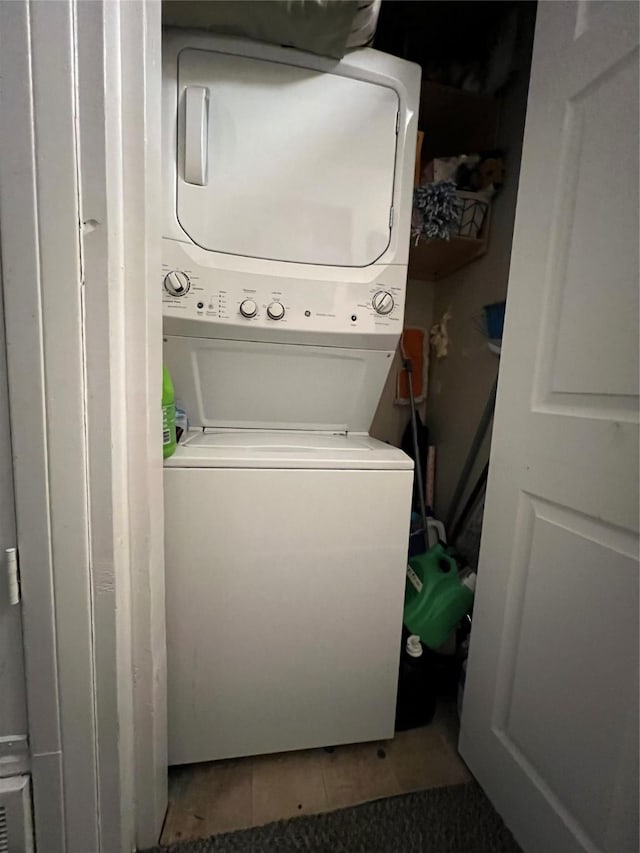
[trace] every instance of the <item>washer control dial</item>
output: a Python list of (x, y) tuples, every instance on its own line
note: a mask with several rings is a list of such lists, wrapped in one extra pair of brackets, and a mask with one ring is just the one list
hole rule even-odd
[(393, 310), (395, 302), (392, 295), (387, 291), (379, 291), (373, 296), (372, 303), (375, 312), (382, 315), (388, 315)]
[(268, 305), (267, 309), (267, 313), (270, 319), (275, 320), (280, 320), (284, 317), (285, 313), (285, 309), (283, 305), (279, 301), (274, 301)]
[(188, 276), (183, 272), (175, 270), (168, 273), (164, 279), (164, 288), (169, 294), (175, 297), (180, 297), (186, 295), (190, 288), (190, 281)]
[(246, 318), (252, 318), (256, 316), (257, 312), (257, 305), (253, 299), (246, 299), (241, 302), (239, 310), (242, 316)]

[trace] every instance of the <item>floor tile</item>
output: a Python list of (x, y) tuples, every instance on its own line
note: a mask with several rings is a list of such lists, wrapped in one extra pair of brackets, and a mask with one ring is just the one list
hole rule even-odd
[(169, 807), (162, 838), (164, 844), (187, 838), (196, 838), (247, 827), (253, 825), (252, 804), (252, 772), (251, 761), (238, 760), (214, 762), (178, 768), (171, 771)]
[(316, 813), (327, 810), (327, 800), (318, 749), (270, 756), (257, 757), (253, 759), (253, 791), (252, 800), (254, 825), (260, 825), (276, 820), (303, 814)]
[(299, 815), (316, 813), (407, 792), (463, 782), (470, 778), (469, 771), (457, 752), (458, 720), (454, 702), (441, 701), (432, 725), (397, 734), (393, 740), (381, 743), (368, 743), (335, 747), (331, 752), (319, 749), (171, 768), (169, 779), (169, 806), (162, 838), (163, 844), (254, 826)]
[(386, 743), (369, 743), (337, 747), (330, 753), (323, 751), (322, 760), (322, 770), (329, 808), (334, 809), (400, 793), (398, 782), (387, 758)]
[(395, 774), (402, 792), (422, 790), (434, 787), (454, 784), (467, 780), (468, 772), (463, 762), (437, 728), (430, 726), (398, 733), (394, 739), (388, 743), (387, 748), (389, 762)]

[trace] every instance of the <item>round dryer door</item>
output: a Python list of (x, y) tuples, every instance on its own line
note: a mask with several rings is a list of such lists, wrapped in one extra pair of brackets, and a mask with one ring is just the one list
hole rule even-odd
[(180, 225), (193, 242), (207, 250), (258, 258), (318, 265), (365, 267), (375, 262), (389, 246), (396, 151), (396, 122), (399, 106), (398, 93), (388, 87), (332, 73), (324, 73), (295, 66), (203, 50), (184, 49), (178, 57), (178, 137), (177, 212)]

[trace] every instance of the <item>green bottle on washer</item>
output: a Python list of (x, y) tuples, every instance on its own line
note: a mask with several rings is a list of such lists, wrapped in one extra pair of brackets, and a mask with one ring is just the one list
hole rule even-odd
[(163, 365), (162, 404), (163, 430), (163, 457), (168, 458), (174, 453), (177, 445), (176, 440), (175, 413), (175, 399), (173, 383), (167, 368)]

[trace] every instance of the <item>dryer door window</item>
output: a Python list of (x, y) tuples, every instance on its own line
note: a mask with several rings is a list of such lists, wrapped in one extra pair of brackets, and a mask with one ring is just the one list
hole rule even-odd
[(277, 63), (187, 48), (179, 54), (177, 206), (178, 222), (193, 242), (208, 250), (258, 258), (309, 264), (363, 267), (375, 262), (389, 246), (396, 146), (396, 119), (400, 102), (394, 89), (351, 78)]

